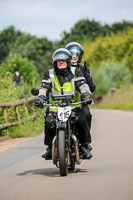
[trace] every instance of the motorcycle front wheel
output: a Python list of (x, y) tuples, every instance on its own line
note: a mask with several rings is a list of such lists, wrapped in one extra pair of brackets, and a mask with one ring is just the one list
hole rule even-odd
[(67, 176), (68, 170), (68, 154), (66, 148), (67, 150), (66, 146), (65, 137), (65, 130), (59, 130), (58, 135), (58, 149), (59, 165), (60, 175), (63, 176)]

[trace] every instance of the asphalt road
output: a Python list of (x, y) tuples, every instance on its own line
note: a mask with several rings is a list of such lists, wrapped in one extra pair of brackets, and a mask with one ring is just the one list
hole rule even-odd
[(59, 171), (52, 163), (52, 161), (46, 161), (40, 157), (44, 153), (43, 138), (43, 133), (39, 136), (23, 142), (15, 147), (8, 150), (0, 154), (0, 200), (83, 200), (132, 200), (133, 198), (133, 125), (133, 112), (116, 111), (106, 110), (97, 110), (93, 109), (91, 111), (93, 115), (92, 130), (93, 148), (92, 152), (94, 156), (90, 161), (86, 160), (82, 161), (81, 165), (76, 165), (76, 169), (75, 173), (69, 173), (67, 177), (59, 177)]

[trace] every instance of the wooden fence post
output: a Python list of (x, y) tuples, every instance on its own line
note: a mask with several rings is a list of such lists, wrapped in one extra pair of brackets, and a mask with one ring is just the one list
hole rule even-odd
[(27, 115), (28, 117), (29, 115), (28, 110), (26, 104), (24, 104), (24, 108)]
[[(5, 122), (4, 124), (0, 124), (0, 130), (1, 130), (5, 129), (9, 127), (16, 126), (16, 125), (24, 123), (24, 119), (21, 119), (20, 114), (18, 108), (18, 106), (23, 105), (24, 105), (24, 108), (26, 113), (28, 117), (27, 119), (30, 120), (30, 119), (34, 119), (40, 115), (42, 113), (39, 111), (35, 113), (30, 116), (29, 115), (28, 109), (26, 105), (28, 103), (34, 100), (35, 98), (36, 97), (32, 96), (26, 99), (22, 99), (14, 102), (8, 103), (0, 103), (0, 107), (2, 108), (2, 114)], [(11, 108), (9, 107), (14, 107), (15, 109), (17, 120), (18, 121), (12, 122), (8, 122), (7, 117), (7, 113), (6, 108)]]
[(18, 109), (17, 105), (16, 107), (15, 105), (15, 109), (18, 121), (20, 122), (21, 120), (20, 115)]
[(6, 107), (2, 107), (2, 111), (5, 123), (7, 123), (7, 116)]

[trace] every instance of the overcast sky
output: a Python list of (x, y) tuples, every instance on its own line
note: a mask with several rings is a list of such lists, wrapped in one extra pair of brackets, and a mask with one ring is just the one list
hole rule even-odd
[(19, 29), (23, 32), (29, 33), (38, 37), (46, 37), (51, 40), (55, 41), (60, 39), (61, 34), (64, 30), (69, 32), (72, 27), (81, 19), (85, 19), (87, 18), (91, 20), (94, 19), (102, 24), (106, 23), (110, 24), (124, 20), (133, 21), (133, 0), (74, 0), (0, 0), (0, 31), (1, 31), (11, 25), (14, 25), (17, 30)]

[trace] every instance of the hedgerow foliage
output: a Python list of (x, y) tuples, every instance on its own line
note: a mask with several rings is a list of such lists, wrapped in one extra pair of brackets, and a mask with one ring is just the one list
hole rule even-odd
[(90, 44), (84, 43), (83, 46), (85, 53), (83, 59), (87, 61), (89, 67), (92, 73), (92, 76), (97, 86), (97, 88), (96, 93), (99, 94), (104, 95), (110, 90), (111, 86), (112, 85), (116, 85), (114, 86), (118, 88), (131, 83), (133, 80), (133, 29), (131, 29), (126, 32), (122, 33), (123, 32), (120, 32), (116, 34), (111, 34), (111, 36), (102, 37), (98, 37), (95, 41)]
[(89, 46), (86, 41), (83, 45), (85, 53), (84, 58), (89, 64), (90, 66), (97, 67), (101, 67), (103, 63), (103, 62), (110, 61), (114, 61), (118, 63), (120, 63), (124, 60), (123, 59), (125, 60), (125, 65), (131, 72), (133, 75), (133, 33), (133, 29), (131, 29), (126, 32), (123, 32), (125, 33), (120, 32), (116, 34), (111, 34), (111, 36), (102, 37), (98, 37), (95, 42), (92, 42)]
[[(31, 92), (30, 92), (32, 87), (37, 85), (38, 75), (36, 68), (31, 60), (29, 62), (27, 58), (23, 58), (18, 54), (17, 54), (13, 56), (11, 55), (9, 58), (6, 63), (0, 66), (0, 102), (3, 103), (9, 102), (13, 102), (20, 99), (27, 98), (31, 96)], [(34, 132), (30, 132), (30, 128), (27, 127), (32, 127), (32, 129), (36, 130), (36, 128), (34, 127), (36, 123), (27, 121), (27, 114), (26, 116), (24, 105), (20, 105), (22, 106), (18, 106), (19, 113), (21, 119), (25, 119), (25, 124), (23, 125), (26, 131), (20, 135), (20, 131), (18, 131), (19, 127), (13, 127), (8, 129), (8, 131), (4, 130), (0, 132), (0, 135), (8, 135), (14, 137), (31, 135), (35, 134), (35, 130)], [(18, 120), (16, 114), (14, 107), (9, 107), (11, 108), (6, 108), (7, 117), (7, 121), (9, 122), (13, 122)], [(18, 86), (15, 85), (14, 78), (14, 73), (15, 71), (19, 71), (21, 75), (21, 78), (23, 81), (22, 85)], [(31, 102), (27, 104), (28, 111), (30, 116), (31, 115), (38, 110), (33, 106), (32, 102)], [(2, 108), (0, 108), (0, 124), (1, 124), (5, 123), (2, 111)], [(42, 131), (43, 129), (43, 125), (42, 123), (42, 128), (39, 124), (37, 132)], [(22, 126), (18, 126), (21, 127), (22, 129)]]

